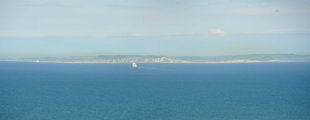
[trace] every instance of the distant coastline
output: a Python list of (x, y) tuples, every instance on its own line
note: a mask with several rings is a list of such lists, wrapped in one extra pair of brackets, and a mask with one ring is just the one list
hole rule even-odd
[[(198, 62), (135, 62), (138, 63), (264, 63), (281, 62), (310, 62), (310, 61), (290, 61), (278, 60), (262, 61), (243, 60), (236, 60), (234, 61), (214, 61)], [(38, 62), (34, 61), (30, 61), (14, 60), (0, 60), (0, 61), (5, 62), (23, 62), (40, 63), (73, 63), (71, 64), (78, 63), (82, 63), (80, 64), (86, 63), (84, 64), (91, 63), (89, 64), (94, 63), (112, 63), (110, 64), (117, 63), (134, 63), (132, 62), (115, 62), (99, 61), (42, 61)]]
[(182, 57), (176, 56), (178, 57), (172, 56), (163, 56), (141, 55), (110, 55), (88, 56), (80, 56), (60, 57), (42, 57), (20, 58), (16, 58), (4, 59), (0, 60), (1, 61), (21, 62), (52, 63), (134, 63), (132, 62), (139, 63), (257, 63), (280, 62), (310, 62), (310, 55), (283, 54), (253, 54), (249, 55), (244, 55), (222, 56), (213, 56), (209, 57), (191, 56)]

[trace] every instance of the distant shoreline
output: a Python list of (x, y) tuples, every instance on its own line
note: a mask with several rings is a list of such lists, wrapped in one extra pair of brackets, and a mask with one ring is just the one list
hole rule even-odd
[[(232, 61), (215, 61), (197, 62), (134, 62), (139, 64), (148, 63), (152, 63), (157, 64), (155, 63), (172, 64), (180, 64), (178, 63), (187, 64), (206, 64), (221, 63), (225, 64), (226, 63), (288, 63), (305, 62), (310, 62), (310, 61), (298, 61), (280, 60), (272, 60), (266, 61), (248, 60), (236, 60)], [(108, 64), (123, 64), (134, 63), (132, 62), (114, 62), (96, 61), (38, 61), (40, 62), (34, 61), (30, 61), (12, 60), (0, 60), (0, 62), (11, 62), (28, 63), (54, 63), (71, 64), (101, 64), (99, 63)]]
[(286, 62), (310, 62), (310, 55), (283, 54), (251, 54), (249, 55), (244, 55), (222, 56), (198, 57), (192, 56), (184, 57), (168, 56), (164, 56), (142, 55), (109, 55), (87, 56), (77, 56), (57, 57), (42, 57), (20, 58), (9, 58), (0, 60), (1, 61), (24, 62), (47, 63), (263, 63)]

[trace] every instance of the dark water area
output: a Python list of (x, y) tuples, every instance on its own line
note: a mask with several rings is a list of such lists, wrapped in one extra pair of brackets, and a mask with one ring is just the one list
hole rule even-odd
[(132, 68), (130, 64), (73, 64), (51, 63), (30, 63), (0, 62), (0, 120), (7, 120), (107, 120), (216, 120), (310, 120), (310, 63), (245, 63), (223, 64), (138, 64), (138, 68)]

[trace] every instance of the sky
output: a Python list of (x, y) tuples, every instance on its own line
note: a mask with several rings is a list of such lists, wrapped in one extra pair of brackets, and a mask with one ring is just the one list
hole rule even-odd
[(192, 0), (90, 0), (86, 1), (82, 0), (0, 0), (0, 58), (31, 57), (61, 56), (112, 55), (128, 54), (133, 55), (155, 55), (178, 56), (215, 56), (249, 54), (310, 54), (310, 0)]

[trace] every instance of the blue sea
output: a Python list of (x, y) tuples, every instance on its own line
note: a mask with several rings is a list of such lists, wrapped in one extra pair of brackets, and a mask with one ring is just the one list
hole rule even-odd
[(138, 64), (138, 68), (132, 68), (130, 64), (73, 64), (51, 63), (29, 63), (7, 62), (0, 62), (0, 120), (310, 120), (310, 63), (250, 63), (218, 64)]

